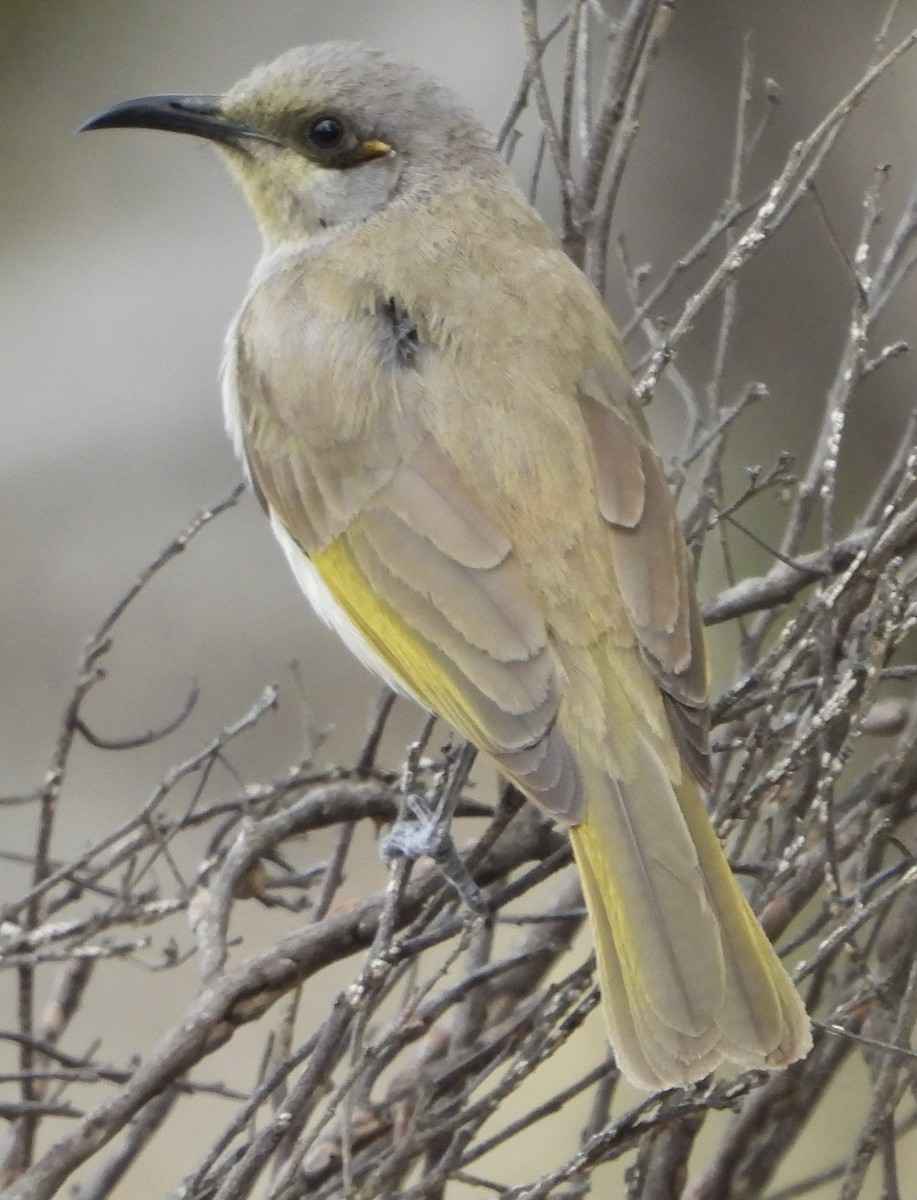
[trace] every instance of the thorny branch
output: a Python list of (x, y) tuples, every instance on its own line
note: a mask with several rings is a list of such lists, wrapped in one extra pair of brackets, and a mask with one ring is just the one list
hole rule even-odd
[[(163, 1145), (175, 1113), (192, 1123), (202, 1103), (224, 1105), (223, 1128), (172, 1192), (172, 1200), (234, 1200), (247, 1196), (425, 1200), (463, 1188), (517, 1199), (587, 1196), (604, 1163), (627, 1163), (621, 1194), (637, 1200), (803, 1197), (836, 1180), (845, 1200), (857, 1198), (872, 1167), (889, 1197), (903, 1195), (901, 1157), (917, 1118), (912, 1032), (917, 1013), (917, 875), (912, 836), (917, 788), (917, 729), (912, 710), (917, 524), (917, 419), (906, 421), (897, 450), (854, 513), (841, 499), (859, 464), (847, 449), (849, 418), (865, 383), (908, 350), (897, 329), (878, 326), (917, 261), (917, 185), (895, 211), (885, 164), (866, 182), (859, 230), (849, 251), (831, 231), (827, 240), (847, 265), (849, 312), (810, 448), (748, 470), (745, 488), (731, 488), (735, 430), (769, 401), (769, 383), (756, 381), (731, 394), (729, 365), (740, 350), (739, 308), (747, 263), (771, 250), (774, 233), (806, 202), (832, 227), (818, 184), (827, 156), (841, 147), (850, 114), (917, 41), (917, 30), (893, 42), (894, 3), (877, 29), (874, 61), (810, 134), (794, 143), (770, 184), (749, 186), (758, 149), (779, 123), (776, 87), (758, 82), (751, 43), (746, 42), (722, 208), (669, 269), (624, 268), (633, 314), (624, 333), (645, 357), (640, 397), (670, 379), (688, 414), (688, 431), (671, 474), (686, 504), (686, 528), (698, 563), (718, 564), (722, 585), (702, 605), (706, 623), (736, 630), (734, 667), (714, 703), (716, 774), (710, 807), (767, 932), (786, 949), (816, 1021), (816, 1048), (807, 1060), (776, 1076), (754, 1071), (634, 1102), (601, 1048), (591, 956), (576, 940), (584, 915), (565, 839), (508, 789), (495, 805), (460, 787), (450, 876), (480, 890), (482, 914), (468, 912), (437, 868), (398, 861), (384, 886), (356, 855), (362, 837), (393, 820), (409, 789), (436, 810), (460, 763), (461, 748), (438, 749), (447, 731), (427, 729), (405, 765), (387, 763), (392, 695), (384, 695), (350, 766), (297, 762), (264, 782), (245, 781), (233, 761), (240, 739), (264, 738), (285, 690), (271, 687), (239, 718), (170, 769), (121, 824), (65, 860), (52, 857), (60, 810), (69, 801), (74, 747), (118, 755), (167, 740), (185, 723), (199, 692), (152, 733), (114, 739), (90, 724), (84, 710), (129, 606), (142, 605), (149, 582), (240, 496), (240, 489), (202, 514), (145, 570), (87, 643), (42, 786), (5, 803), (36, 807), (28, 886), (0, 913), (0, 968), (15, 978), (16, 1005), (0, 1035), (16, 1056), (0, 1111), (8, 1126), (0, 1173), (9, 1200), (51, 1200), (82, 1167), (81, 1196), (103, 1200)], [(620, 187), (676, 4), (671, 0), (572, 0), (544, 34), (536, 0), (520, 0), (527, 64), (500, 139), (509, 153), (527, 106), (535, 108), (543, 137), (536, 192), (552, 167), (560, 193), (563, 244), (600, 288), (616, 268), (612, 236)], [(74, 1046), (72, 1024), (99, 991), (99, 963), (138, 996), (180, 970), (188, 1000), (178, 1019), (145, 1022), (137, 1062), (111, 1063), (103, 1042)], [(841, 1090), (860, 1127), (843, 1159), (829, 1153), (788, 1179), (789, 1154)], [(704, 313), (717, 329), (710, 378), (698, 383), (671, 365)], [(260, 1034), (265, 1048), (249, 1088), (216, 1083), (243, 1027)], [(241, 916), (259, 906), (287, 919), (239, 949)], [(732, 1114), (708, 1138), (702, 1166), (694, 1144), (714, 1111)], [(869, 1080), (852, 1093), (844, 1080), (857, 1059)], [(189, 883), (178, 866), (193, 854), (201, 866)], [(567, 1117), (587, 1101), (578, 1141)], [(499, 1156), (516, 1150), (512, 1172)]]

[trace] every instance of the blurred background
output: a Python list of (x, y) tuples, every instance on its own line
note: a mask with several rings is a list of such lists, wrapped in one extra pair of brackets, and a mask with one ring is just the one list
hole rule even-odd
[[(73, 135), (82, 119), (118, 100), (150, 92), (219, 92), (253, 66), (296, 43), (336, 38), (365, 40), (425, 67), (452, 85), (488, 126), (498, 127), (517, 88), (524, 59), (516, 0), (88, 0), (0, 0), (0, 629), (0, 793), (23, 795), (36, 787), (46, 769), (80, 646), (140, 570), (200, 509), (227, 494), (240, 475), (223, 433), (217, 379), (223, 334), (243, 294), (259, 245), (248, 215), (208, 146), (145, 131)], [(318, 761), (352, 761), (366, 725), (376, 686), (309, 614), (253, 501), (246, 497), (159, 578), (126, 620), (89, 710), (100, 734), (121, 738), (161, 725), (180, 707), (192, 679), (200, 681), (201, 701), (175, 741), (134, 755), (80, 753), (62, 812), (55, 855), (98, 835), (139, 804), (165, 769), (248, 709), (267, 682), (281, 684), (281, 709), (234, 761), (251, 778), (268, 777), (312, 747)], [(649, 95), (616, 223), (632, 264), (649, 264), (660, 274), (706, 229), (726, 194), (744, 38), (753, 37), (759, 109), (765, 78), (779, 100), (751, 175), (749, 196), (778, 170), (788, 149), (854, 84), (877, 51), (873, 41), (888, 5), (867, 0), (698, 0), (678, 7)], [(746, 462), (770, 462), (779, 450), (804, 448), (831, 378), (852, 298), (851, 274), (837, 245), (851, 250), (874, 167), (892, 163), (886, 208), (899, 212), (917, 165), (917, 57), (911, 56), (881, 82), (855, 115), (821, 177), (820, 204), (807, 204), (746, 274), (728, 384), (763, 380), (771, 393), (737, 433)], [(913, 399), (914, 366), (902, 358), (862, 388), (850, 421), (858, 461), (848, 495), (886, 460)], [(678, 362), (685, 374), (707, 378), (713, 320), (701, 322)], [(28, 807), (0, 809), (4, 847), (27, 854), (33, 815)], [(885, 315), (889, 340), (912, 337), (916, 295), (910, 285)], [(136, 1012), (118, 1013), (114, 1004), (109, 1058), (137, 1049)], [(678, 401), (664, 389), (653, 415), (665, 446), (678, 438)], [(917, 0), (898, 3), (887, 45), (917, 22)], [(631, 308), (621, 270), (615, 273), (608, 302), (623, 323)], [(404, 705), (394, 738), (412, 736), (419, 718)], [(147, 1181), (152, 1196), (175, 1181), (180, 1163)], [(3, 894), (19, 890), (24, 876), (12, 865), (3, 867)], [(524, 183), (534, 141), (523, 137), (516, 163)], [(540, 8), (546, 29), (564, 8), (547, 1)], [(13, 993), (1, 990), (0, 1005), (9, 1013)]]

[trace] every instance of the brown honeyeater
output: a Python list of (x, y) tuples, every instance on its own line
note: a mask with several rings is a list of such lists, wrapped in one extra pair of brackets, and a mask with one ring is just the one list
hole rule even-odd
[(688, 557), (659, 459), (635, 403), (617, 333), (600, 297), (520, 192), (484, 130), (453, 95), (429, 76), (364, 46), (339, 43), (291, 50), (220, 96), (152, 96), (120, 104), (87, 123), (88, 128), (134, 126), (185, 132), (214, 142), (248, 200), (262, 235), (263, 252), (226, 344), (223, 389), (226, 425), (256, 494), (308, 600), (367, 664), (468, 738), (528, 798), (569, 830), (595, 938), (605, 1013), (617, 1062), (628, 1079), (647, 1089), (687, 1084), (729, 1059), (750, 1066), (781, 1068), (809, 1051), (812, 1035), (802, 1002), (734, 879), (701, 799), (708, 768), (708, 688), (704, 644)]

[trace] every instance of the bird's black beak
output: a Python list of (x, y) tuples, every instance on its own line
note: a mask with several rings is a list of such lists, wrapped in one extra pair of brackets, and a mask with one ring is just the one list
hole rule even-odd
[(103, 111), (80, 125), (79, 131), (109, 128), (147, 128), (189, 134), (219, 143), (235, 146), (247, 138), (271, 141), (275, 139), (227, 118), (220, 109), (221, 97), (213, 95), (154, 95), (125, 101)]

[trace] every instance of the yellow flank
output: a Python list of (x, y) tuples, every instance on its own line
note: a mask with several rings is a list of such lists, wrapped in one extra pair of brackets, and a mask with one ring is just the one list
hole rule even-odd
[(326, 587), (378, 657), (422, 704), (450, 724), (463, 736), (485, 750), (492, 740), (481, 724), (472, 706), (429, 643), (406, 624), (393, 608), (377, 595), (355, 561), (344, 535), (310, 558)]

